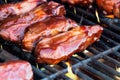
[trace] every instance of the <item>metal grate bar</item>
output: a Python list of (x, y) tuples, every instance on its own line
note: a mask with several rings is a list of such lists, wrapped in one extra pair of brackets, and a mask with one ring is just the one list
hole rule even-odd
[[(69, 16), (73, 16), (75, 20), (76, 18), (78, 22), (79, 20), (79, 23), (82, 17), (76, 14), (75, 14), (68, 10), (65, 10), (68, 12), (66, 13), (70, 15)], [(96, 23), (92, 23), (94, 22), (88, 20), (84, 18), (83, 17), (83, 21), (87, 23), (86, 24), (94, 25)], [(71, 17), (71, 18), (72, 18), (73, 17)]]
[(4, 4), (5, 2), (2, 0), (0, 0), (0, 4)]
[(82, 61), (76, 57), (70, 57), (77, 62), (78, 62)]
[(61, 62), (57, 64), (63, 68), (67, 68), (67, 66), (64, 62), (64, 61)]
[[(97, 45), (102, 51), (106, 51), (104, 50), (110, 49), (110, 47), (109, 49), (107, 44), (106, 46), (106, 43), (102, 40), (100, 40), (100, 41), (96, 43), (96, 47)], [(101, 47), (102, 47), (102, 48), (101, 49)]]
[(106, 34), (111, 36), (111, 39), (113, 37), (119, 41), (120, 41), (120, 35), (117, 34), (111, 31), (109, 31), (109, 30), (104, 28), (104, 30), (103, 34), (106, 33), (108, 33)]
[[(44, 68), (53, 73), (56, 73), (58, 70), (54, 68), (49, 66), (49, 65), (45, 66)], [(66, 80), (67, 80), (71, 79), (69, 78), (63, 74), (61, 74), (60, 77)], [(56, 77), (52, 78), (53, 79)]]
[(73, 72), (78, 76), (84, 80), (94, 80), (88, 76), (87, 75), (82, 73), (79, 69), (74, 69)]
[[(110, 28), (120, 31), (120, 27), (116, 26), (117, 25), (112, 24), (107, 20), (100, 18), (100, 21), (103, 23), (108, 25), (109, 27)], [(76, 8), (79, 13), (81, 13), (85, 14), (85, 15), (90, 17), (94, 19), (96, 19), (96, 18), (93, 14), (89, 13), (88, 13), (79, 7)]]
[(114, 54), (115, 55), (120, 58), (120, 53), (116, 51)]
[(94, 64), (99, 66), (103, 69), (110, 73), (111, 74), (115, 75), (120, 76), (120, 73), (116, 71), (112, 68), (102, 63), (97, 61), (93, 61)]
[[(120, 62), (119, 62), (116, 60), (108, 56), (103, 56), (103, 60), (104, 59), (109, 62), (113, 63), (119, 67), (120, 67)], [(113, 52), (113, 54), (114, 54), (114, 53)]]
[(56, 78), (56, 76), (58, 76), (62, 74), (67, 72), (67, 69), (63, 69), (65, 70), (62, 70), (52, 74), (53, 75), (50, 75), (42, 79), (43, 80), (50, 80), (54, 78)]
[(77, 54), (85, 59), (89, 58), (90, 57), (81, 52), (80, 52)]
[(58, 72), (56, 71), (59, 71), (54, 68), (49, 66), (49, 65), (45, 65), (47, 66), (44, 66), (44, 68), (53, 73)]
[(108, 41), (115, 45), (119, 45), (120, 43), (117, 42), (111, 39), (110, 38), (103, 35), (102, 34), (101, 39), (103, 39), (105, 41), (110, 40)]
[(48, 76), (45, 74), (37, 68), (34, 66), (32, 66), (32, 68), (34, 72), (34, 74), (39, 78), (43, 78)]
[(1, 53), (0, 51), (0, 59), (4, 60), (5, 61), (14, 60), (18, 60), (19, 58), (11, 54), (4, 50), (3, 49)]
[[(52, 75), (49, 76), (43, 79), (44, 80), (48, 80), (56, 77), (57, 76), (67, 72), (67, 68), (66, 68), (62, 70), (52, 74)], [(85, 63), (91, 60), (89, 59), (88, 59), (81, 61), (81, 62), (76, 64), (71, 67), (73, 68), (77, 68), (81, 66)]]
[(102, 73), (91, 67), (87, 65), (85, 65), (85, 69), (86, 69), (91, 72), (101, 77), (102, 79), (107, 80), (113, 80), (113, 79), (106, 75)]
[(120, 27), (110, 23), (111, 22), (105, 21), (107, 20), (102, 20), (103, 23), (109, 26), (107, 27), (110, 29), (116, 30), (116, 31), (120, 32)]
[[(107, 55), (111, 53), (112, 52), (117, 51), (120, 47), (120, 45), (117, 46), (110, 49), (100, 53), (97, 55), (91, 57), (87, 59), (75, 64), (72, 66), (73, 70), (75, 69), (73, 68), (79, 68), (79, 67), (84, 65), (91, 61), (93, 61), (105, 55)], [(59, 71), (51, 75), (44, 79), (47, 80), (53, 78), (55, 78), (57, 76), (67, 72), (67, 67), (66, 69)]]
[(91, 18), (96, 19), (95, 15), (94, 15), (90, 13), (88, 13), (84, 10), (79, 7), (76, 7), (76, 11), (79, 13), (82, 13)]
[(87, 48), (88, 50), (94, 54), (99, 54), (100, 52), (93, 47), (91, 46)]
[(95, 44), (92, 44), (92, 48), (93, 47), (100, 52), (103, 52), (105, 50), (101, 48), (100, 49), (99, 45)]
[(118, 50), (120, 47), (120, 45), (116, 46), (105, 51), (100, 53), (99, 54), (92, 57), (90, 58), (94, 60), (95, 59), (97, 59), (105, 55), (107, 55), (113, 52)]
[[(19, 57), (21, 59), (26, 60), (32, 63), (34, 63), (35, 59), (35, 57), (30, 53), (23, 52), (20, 46), (18, 46), (13, 43), (11, 43), (7, 41), (2, 41), (4, 42), (0, 42), (5, 50), (6, 50), (12, 54)], [(2, 40), (4, 39), (0, 39), (0, 41)], [(17, 54), (16, 55), (16, 53), (17, 53)]]
[(23, 0), (6, 0), (8, 4), (9, 3), (14, 3), (22, 1)]
[(112, 24), (114, 24), (118, 26), (119, 28), (120, 23), (120, 19), (118, 18), (104, 18), (104, 20), (106, 20)]

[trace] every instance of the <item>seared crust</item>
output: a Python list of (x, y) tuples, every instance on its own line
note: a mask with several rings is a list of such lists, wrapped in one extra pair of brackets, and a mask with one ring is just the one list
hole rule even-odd
[[(113, 14), (114, 6), (118, 7), (117, 6), (117, 2), (118, 4), (120, 1), (120, 0), (96, 0), (97, 6), (98, 4), (99, 9), (103, 10), (103, 13), (106, 14)], [(115, 8), (115, 10), (116, 10), (116, 9)]]
[(93, 4), (94, 0), (62, 0), (62, 2), (67, 3), (73, 5), (88, 6), (90, 5)]
[(16, 60), (18, 61), (11, 61), (3, 63), (0, 63), (0, 80), (33, 80), (33, 74), (31, 66), (28, 62), (20, 60)]
[(0, 21), (5, 19), (10, 15), (18, 15), (26, 13), (30, 11), (36, 7), (37, 6), (41, 4), (47, 0), (43, 0), (39, 1), (33, 0), (32, 1), (26, 0), (28, 1), (23, 1), (18, 3), (12, 4), (14, 3), (8, 4), (0, 5)]
[(64, 17), (58, 16), (52, 16), (42, 21), (32, 25), (26, 29), (26, 32), (22, 41), (22, 44), (25, 51), (27, 51), (31, 52), (35, 46), (38, 41), (39, 43), (39, 40), (41, 40), (46, 37), (51, 36), (53, 36), (59, 34), (59, 33), (67, 31), (71, 28), (78, 26), (77, 23), (70, 19)]
[(120, 2), (116, 3), (116, 5), (114, 5), (113, 13), (115, 17), (120, 18)]
[(48, 17), (55, 15), (58, 15), (63, 16), (65, 13), (65, 9), (63, 5), (61, 5), (58, 3), (51, 1), (52, 2), (47, 2), (43, 4), (42, 4), (36, 8), (32, 11), (28, 13), (24, 14), (26, 15), (18, 16), (14, 17), (14, 19), (12, 18), (7, 20), (7, 22), (5, 22), (1, 25), (0, 30), (0, 35), (3, 39), (15, 42), (21, 42), (21, 39), (23, 39), (24, 33), (26, 28), (30, 26), (30, 25), (35, 23), (39, 21), (41, 21), (47, 18)]
[(46, 38), (45, 38), (37, 44), (36, 48), (35, 49), (35, 53), (37, 58), (37, 62), (40, 63), (56, 64), (61, 61), (64, 60), (68, 59), (73, 54), (76, 52), (78, 52), (82, 51), (88, 47), (90, 45), (100, 38), (103, 28), (98, 25), (94, 25), (96, 26), (85, 26), (75, 27), (75, 28), (71, 30), (57, 35), (52, 37)]

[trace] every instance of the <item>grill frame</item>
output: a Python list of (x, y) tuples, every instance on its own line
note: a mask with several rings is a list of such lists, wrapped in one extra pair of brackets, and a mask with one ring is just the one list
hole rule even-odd
[[(101, 80), (102, 79), (112, 80), (116, 79), (114, 76), (119, 76), (120, 78), (120, 73), (116, 71), (112, 67), (107, 65), (102, 62), (98, 61), (101, 59), (108, 60), (108, 62), (115, 63), (116, 66), (119, 67), (120, 67), (120, 41), (120, 34), (118, 34), (120, 31), (120, 27), (115, 24), (109, 22), (114, 22), (114, 20), (113, 19), (101, 18), (100, 17), (100, 21), (102, 22), (102, 26), (106, 25), (110, 27), (104, 27), (104, 30), (102, 35), (100, 39), (101, 40), (97, 42), (88, 47), (87, 50), (91, 52), (94, 55), (90, 56), (85, 54), (84, 52), (76, 53), (79, 56), (83, 58), (84, 59), (80, 59), (76, 57), (71, 56), (73, 57), (70, 58), (71, 61), (75, 61), (77, 63), (72, 64), (72, 69), (73, 71), (76, 75), (84, 80), (93, 80), (94, 76), (91, 76), (84, 72), (84, 70), (88, 70), (86, 71), (93, 73), (93, 75), (95, 74), (97, 79)], [(5, 50), (9, 52), (4, 52), (4, 50), (1, 50), (0, 57), (0, 62), (5, 62), (3, 61), (11, 60), (16, 59), (14, 60), (21, 59), (26, 60), (30, 62), (32, 64), (32, 68), (34, 73), (34, 80), (40, 80), (38, 79), (47, 80), (57, 80), (62, 79), (68, 80), (71, 79), (64, 74), (67, 73), (67, 67), (65, 63), (65, 61), (63, 61), (56, 65), (54, 66), (58, 66), (62, 68), (60, 70), (57, 68), (49, 66), (51, 65), (43, 64), (38, 64), (39, 68), (36, 67), (35, 58), (33, 55), (33, 53), (31, 54), (24, 52), (22, 50), (20, 47), (20, 46), (14, 44), (14, 43), (0, 39), (0, 42)], [(88, 16), (86, 17), (83, 17), (83, 15), (74, 14), (70, 8), (67, 8), (67, 17), (73, 18), (78, 22), (80, 22), (79, 24), (81, 25), (81, 20), (82, 22), (82, 23), (86, 23), (92, 25), (96, 24), (100, 24), (100, 23), (91, 21), (88, 19), (87, 18), (89, 17), (91, 19), (96, 20), (96, 16), (91, 13), (87, 14), (85, 10), (84, 10), (80, 7), (76, 6), (77, 14), (78, 12), (84, 14), (84, 16)], [(95, 65), (96, 65), (99, 67), (101, 67), (101, 69), (96, 68)], [(117, 56), (115, 57), (119, 58), (119, 59), (116, 59), (112, 56)], [(102, 69), (108, 72), (105, 72), (100, 70)], [(118, 21), (120, 20), (118, 19), (117, 19)], [(113, 75), (112, 77), (111, 74)], [(113, 39), (112, 37), (113, 35)]]

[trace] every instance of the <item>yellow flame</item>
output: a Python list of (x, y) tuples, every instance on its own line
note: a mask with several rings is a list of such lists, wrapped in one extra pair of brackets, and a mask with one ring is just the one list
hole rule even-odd
[(114, 18), (114, 15), (107, 15), (104, 17), (110, 18)]
[[(120, 77), (116, 76), (114, 77), (118, 80), (120, 80)], [(116, 71), (120, 72), (120, 67), (115, 69), (117, 70)]]
[(50, 65), (50, 67), (54, 67), (54, 65)]
[(95, 9), (95, 14), (98, 22), (100, 23), (100, 19), (98, 13), (97, 9), (96, 11)]
[(71, 56), (76, 57), (79, 55), (75, 54)]
[(5, 0), (5, 3), (7, 3), (7, 0)]
[(76, 14), (76, 8), (74, 7), (73, 6), (74, 10), (74, 14)]
[(116, 71), (120, 72), (120, 67), (115, 69), (117, 70)]
[(78, 75), (76, 75), (72, 72), (72, 68), (70, 64), (70, 62), (66, 62), (67, 67), (68, 71), (68, 73), (66, 73), (66, 77), (67, 76), (73, 80), (79, 80), (81, 79), (76, 76)]
[(36, 64), (36, 68), (40, 69), (39, 68), (39, 67), (37, 63)]
[(0, 48), (2, 51), (3, 47), (0, 43)]

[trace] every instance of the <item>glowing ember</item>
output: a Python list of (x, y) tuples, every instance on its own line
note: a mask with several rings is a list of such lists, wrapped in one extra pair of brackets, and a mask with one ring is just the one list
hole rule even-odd
[(70, 64), (70, 62), (66, 62), (67, 67), (68, 71), (68, 73), (66, 73), (66, 77), (67, 76), (73, 80), (81, 80), (76, 76), (78, 75), (76, 75), (72, 72), (72, 68)]
[(110, 18), (114, 18), (114, 15), (107, 15), (104, 17)]
[(97, 9), (96, 11), (95, 9), (95, 14), (98, 22), (100, 23), (100, 19), (98, 13)]

